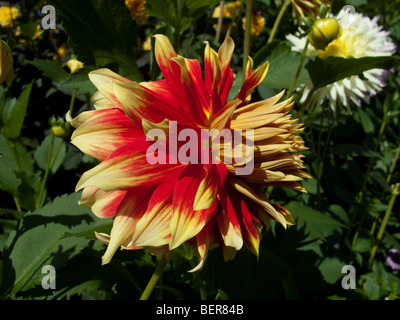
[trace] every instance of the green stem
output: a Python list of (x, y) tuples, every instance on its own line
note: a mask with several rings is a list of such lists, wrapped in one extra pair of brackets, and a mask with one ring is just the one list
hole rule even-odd
[(306, 55), (309, 42), (308, 37), (307, 38), (306, 43), (303, 50), (302, 55), (297, 71), (294, 79), (290, 87), (286, 97), (288, 99), (291, 95), (295, 87), (301, 72), (304, 64), (304, 62)]
[(155, 270), (147, 285), (142, 294), (140, 298), (140, 300), (148, 300), (151, 294), (162, 274), (168, 262), (166, 255), (163, 255), (159, 261)]
[(306, 109), (308, 109), (309, 106), (313, 97), (315, 91), (316, 91), (315, 87), (312, 87), (308, 94), (306, 99), (304, 103), (302, 105), (297, 117), (299, 119), (301, 118)]
[(371, 252), (369, 262), (371, 264), (374, 258), (379, 246), (381, 241), (389, 219), (396, 199), (399, 193), (399, 188), (400, 184), (396, 184), (392, 189), (392, 192), (387, 211), (386, 212), (377, 236), (375, 245), (371, 248)]
[(282, 6), (274, 23), (271, 33), (267, 42), (267, 44), (271, 43), (273, 41), (279, 25), (285, 12), (291, 1), (292, 0), (285, 0), (285, 1)]
[(75, 88), (72, 93), (71, 99), (70, 102), (69, 112), (71, 117), (73, 116), (73, 111), (75, 99), (77, 91)]
[(216, 41), (219, 42), (219, 40), (221, 33), (223, 17), (223, 13), (224, 1), (220, 1), (219, 7), (220, 9), (218, 20), (217, 28), (216, 33)]
[[(8, 139), (6, 140), (12, 153), (17, 169), (18, 173), (22, 173), (22, 168), (21, 164), (16, 147), (14, 142), (10, 142)], [(13, 196), (13, 199), (16, 206), (17, 211), (20, 212), (21, 212), (21, 206), (20, 206), (18, 198), (15, 196)]]
[(323, 123), (325, 111), (325, 101), (322, 106), (322, 109), (320, 119), (320, 128), (318, 138), (318, 143), (317, 164), (317, 193), (318, 205), (320, 208), (321, 204), (321, 188), (322, 168), (323, 160), (321, 152), (322, 136), (323, 127)]
[(248, 59), (250, 52), (250, 48), (251, 28), (252, 8), (252, 0), (246, 0), (246, 19), (245, 32), (244, 41), (243, 62), (243, 83), (245, 79), (246, 70)]
[(38, 208), (41, 206), (44, 193), (45, 186), (46, 184), (50, 169), (52, 160), (52, 158), (54, 143), (55, 136), (52, 134), (50, 145), (49, 153), (47, 162), (44, 176), (42, 182), (39, 194), (37, 203), (36, 208)]
[[(370, 172), (374, 163), (374, 158), (370, 158), (368, 164), (366, 171), (364, 175), (361, 189), (356, 198), (355, 205), (361, 204), (364, 197), (364, 192), (366, 188), (367, 183)], [(357, 224), (357, 228), (352, 241), (351, 248), (354, 248), (358, 238), (361, 227), (364, 221), (366, 216), (367, 211), (364, 207), (360, 221)], [(387, 115), (385, 112), (383, 119), (380, 129), (378, 134), (377, 141), (374, 148), (374, 152), (377, 152), (379, 148), (382, 135), (383, 135), (387, 122)], [(350, 210), (351, 218), (351, 222), (350, 226), (353, 226), (356, 216), (355, 211), (356, 209), (354, 205)], [(347, 235), (349, 234), (351, 228), (349, 228)]]

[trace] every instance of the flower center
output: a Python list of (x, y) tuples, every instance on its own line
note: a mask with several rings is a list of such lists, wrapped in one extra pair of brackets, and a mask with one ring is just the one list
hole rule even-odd
[(340, 57), (344, 57), (348, 55), (348, 51), (347, 51), (343, 42), (337, 39), (334, 40), (328, 44), (324, 50), (319, 50), (319, 57), (322, 58), (326, 58), (330, 56)]

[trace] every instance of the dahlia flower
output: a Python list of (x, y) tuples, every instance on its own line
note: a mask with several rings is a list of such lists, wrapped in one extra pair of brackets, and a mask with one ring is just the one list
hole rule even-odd
[(324, 4), (329, 7), (330, 5), (330, 1), (328, 0), (291, 0), (293, 7), (294, 10), (296, 14), (299, 18), (302, 18), (307, 16), (312, 18), (316, 18), (319, 14), (319, 11), (322, 4)]
[[(260, 14), (252, 14), (251, 23), (251, 36), (258, 36), (265, 30), (265, 26), (266, 22), (264, 17)], [(245, 16), (242, 20), (242, 27), (244, 31), (245, 29), (246, 23), (246, 19)]]
[(0, 26), (5, 28), (9, 28), (14, 26), (15, 24), (15, 20), (20, 17), (21, 17), (21, 14), (18, 8), (14, 7), (2, 6), (0, 6)]
[(127, 7), (131, 14), (132, 18), (136, 20), (138, 25), (141, 25), (147, 20), (148, 16), (147, 16), (145, 4), (146, 4), (146, 0), (125, 0), (125, 3)]
[[(227, 101), (234, 77), (230, 65), (235, 43), (228, 36), (217, 53), (206, 42), (204, 80), (199, 61), (177, 55), (167, 37), (155, 34), (155, 58), (164, 76), (162, 80), (138, 83), (127, 79), (107, 69), (102, 69), (89, 73), (89, 77), (98, 90), (93, 97), (95, 110), (83, 112), (70, 121), (76, 129), (71, 137), (72, 143), (86, 153), (98, 159), (101, 163), (82, 175), (75, 190), (83, 189), (81, 203), (89, 207), (98, 218), (115, 217), (110, 235), (97, 233), (97, 238), (109, 245), (102, 259), (103, 264), (108, 263), (118, 248), (129, 249), (147, 248), (153, 254), (162, 255), (186, 242), (193, 246), (199, 256), (199, 263), (192, 271), (201, 270), (209, 249), (219, 245), (226, 261), (232, 259), (243, 244), (258, 256), (262, 225), (269, 226), (270, 219), (274, 219), (285, 227), (294, 224), (294, 220), (284, 207), (271, 203), (260, 189), (265, 186), (285, 187), (301, 191), (306, 191), (298, 182), (310, 176), (303, 171), (302, 155), (298, 152), (306, 149), (298, 135), (303, 129), (288, 113), (294, 105), (292, 98), (280, 102), (283, 92), (266, 100), (250, 103), (252, 90), (264, 79), (268, 69), (268, 62), (254, 70), (251, 58), (247, 66), (246, 79), (233, 101)], [(232, 143), (225, 141), (215, 153), (208, 143), (214, 143), (218, 132), (239, 134), (239, 139), (234, 139), (240, 157), (232, 156)], [(239, 169), (245, 169), (250, 164), (247, 174), (239, 173)], [(189, 141), (194, 146), (187, 157)], [(213, 133), (203, 137), (203, 131)], [(192, 138), (199, 138), (194, 145)]]
[[(318, 50), (311, 44), (308, 45), (307, 52), (307, 56), (318, 56), (321, 58), (327, 58), (328, 56), (345, 57), (352, 57), (357, 58), (379, 56), (389, 56), (395, 53), (396, 47), (389, 37), (389, 32), (383, 30), (378, 24), (379, 17), (377, 16), (372, 19), (366, 17), (359, 13), (352, 12), (345, 7), (340, 11), (336, 17), (332, 15), (330, 16), (337, 19), (341, 29), (340, 35), (326, 46), (324, 50)], [(333, 83), (329, 85), (316, 90), (311, 101), (311, 105), (320, 104), (327, 98), (330, 102), (333, 110), (336, 110), (337, 105), (344, 106), (350, 108), (352, 103), (360, 107), (362, 100), (368, 103), (370, 98), (382, 90), (386, 83), (386, 76), (388, 71), (381, 69), (371, 69), (364, 72), (362, 77), (355, 75)], [(289, 34), (286, 38), (293, 45), (291, 50), (302, 52), (306, 43), (306, 37), (301, 38), (295, 35)], [(300, 101), (302, 104), (306, 99), (312, 87), (311, 80), (306, 85)]]

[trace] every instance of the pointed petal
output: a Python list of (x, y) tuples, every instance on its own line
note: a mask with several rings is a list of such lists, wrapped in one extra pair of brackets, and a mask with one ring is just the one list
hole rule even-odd
[(217, 201), (215, 201), (209, 209), (194, 211), (193, 209), (195, 196), (201, 181), (204, 176), (204, 171), (202, 165), (189, 165), (184, 169), (174, 190), (173, 199), (173, 213), (171, 221), (171, 229), (170, 250), (176, 248), (184, 242), (197, 235), (217, 209)]
[(150, 192), (148, 190), (138, 189), (131, 189), (125, 195), (120, 205), (114, 220), (113, 227), (111, 231), (109, 243), (106, 251), (102, 258), (102, 265), (109, 263), (117, 249), (123, 245), (128, 245), (134, 232), (137, 223), (146, 211), (150, 196)]
[(196, 266), (188, 272), (195, 272), (200, 271), (203, 267), (207, 257), (208, 252), (212, 244), (214, 239), (215, 221), (215, 217), (209, 221), (198, 234), (196, 237), (197, 250), (199, 258), (199, 262), (197, 266)]
[(181, 169), (185, 166), (181, 164), (156, 164), (150, 165), (146, 157), (146, 152), (150, 144), (145, 141), (140, 141), (135, 145), (122, 147), (113, 152), (110, 156), (101, 163), (83, 174), (76, 187), (76, 191), (88, 186), (95, 186), (105, 191), (124, 190), (137, 186), (147, 187), (160, 183), (163, 178), (168, 174)]
[(99, 160), (103, 160), (109, 156), (114, 151), (118, 148), (130, 144), (136, 144), (138, 140), (144, 140), (145, 138), (142, 131), (134, 126), (131, 120), (128, 119), (120, 109), (102, 109), (98, 110), (87, 111), (80, 114), (71, 122), (74, 126), (78, 126), (71, 136), (71, 142), (83, 152)]
[(131, 242), (138, 246), (145, 246), (156, 247), (168, 244), (171, 236), (170, 225), (173, 210), (172, 203), (173, 191), (181, 172), (177, 172), (167, 176), (157, 188), (151, 196), (147, 210), (136, 226), (135, 232)]
[(115, 215), (120, 204), (122, 200), (126, 193), (126, 191), (117, 191), (105, 192), (98, 188), (90, 186), (83, 189), (81, 200), (79, 203), (80, 205), (84, 205), (91, 209), (96, 216), (100, 218), (106, 218), (111, 217)]
[(248, 75), (241, 88), (236, 98), (239, 98), (242, 102), (241, 106), (246, 104), (249, 100), (251, 92), (262, 82), (266, 75), (268, 71), (269, 66), (269, 62), (267, 61), (253, 72)]
[[(102, 68), (100, 69), (89, 72), (88, 76), (91, 81), (97, 88), (104, 98), (110, 101), (110, 104), (116, 107), (120, 107), (120, 104), (114, 93), (113, 86), (114, 81), (125, 82), (131, 82), (131, 80), (125, 78), (106, 68)], [(104, 101), (102, 105), (104, 106)]]

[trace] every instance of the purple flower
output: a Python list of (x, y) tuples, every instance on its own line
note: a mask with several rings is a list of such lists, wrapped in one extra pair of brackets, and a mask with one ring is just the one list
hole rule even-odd
[(390, 248), (389, 253), (386, 259), (386, 264), (394, 270), (400, 270), (400, 254), (397, 249), (391, 249)]

